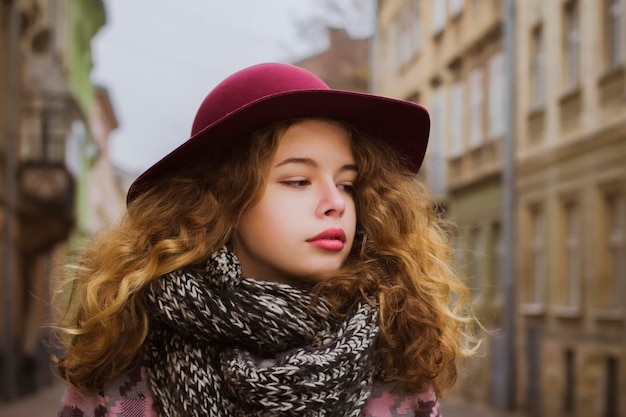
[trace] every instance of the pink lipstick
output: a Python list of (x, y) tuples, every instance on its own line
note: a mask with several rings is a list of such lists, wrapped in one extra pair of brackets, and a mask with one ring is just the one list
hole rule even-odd
[(324, 250), (335, 251), (339, 251), (343, 249), (346, 238), (345, 233), (342, 228), (330, 228), (311, 238), (306, 241), (316, 247)]

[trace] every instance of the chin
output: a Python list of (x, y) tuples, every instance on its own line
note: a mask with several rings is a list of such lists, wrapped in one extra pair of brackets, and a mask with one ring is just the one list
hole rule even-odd
[(331, 277), (332, 275), (342, 267), (345, 261), (341, 256), (334, 259), (322, 259), (318, 258), (311, 259), (310, 263), (303, 265), (298, 271), (294, 271), (291, 275), (291, 282), (311, 282), (315, 283), (324, 281)]
[(307, 281), (314, 282), (321, 282), (326, 280), (330, 278), (341, 266), (341, 264), (335, 266), (326, 268), (319, 269), (303, 277), (302, 279)]

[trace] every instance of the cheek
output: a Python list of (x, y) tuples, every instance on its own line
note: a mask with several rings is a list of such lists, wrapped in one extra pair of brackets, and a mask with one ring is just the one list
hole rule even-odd
[(248, 210), (242, 218), (240, 224), (240, 232), (249, 240), (253, 239), (258, 242), (262, 242), (284, 234), (284, 230), (293, 227), (292, 218), (299, 218), (297, 214), (299, 211), (293, 206), (293, 202), (283, 199), (269, 191), (255, 206)]
[(354, 201), (350, 201), (346, 206), (346, 210), (344, 216), (347, 221), (345, 226), (346, 228), (350, 227), (350, 230), (346, 230), (347, 234), (349, 231), (353, 241), (355, 233), (357, 221), (357, 217), (356, 209)]

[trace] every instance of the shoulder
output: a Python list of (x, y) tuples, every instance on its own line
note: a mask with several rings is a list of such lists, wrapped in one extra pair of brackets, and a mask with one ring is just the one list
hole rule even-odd
[(437, 398), (432, 390), (417, 394), (407, 393), (400, 389), (397, 389), (395, 385), (391, 383), (384, 383), (378, 382), (374, 386), (364, 412), (364, 417), (441, 417), (439, 405)]
[(68, 386), (61, 402), (61, 408), (57, 417), (92, 417), (99, 416), (124, 417), (128, 416), (139, 417), (156, 417), (157, 415), (153, 408), (153, 398), (149, 388), (148, 380), (145, 368), (141, 366), (137, 366), (114, 380), (103, 391), (96, 393), (85, 393), (72, 386)]

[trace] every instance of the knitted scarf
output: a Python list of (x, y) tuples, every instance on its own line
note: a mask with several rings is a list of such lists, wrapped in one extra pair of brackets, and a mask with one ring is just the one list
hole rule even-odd
[(175, 271), (153, 281), (148, 287), (147, 302), (151, 316), (151, 330), (145, 345), (145, 358), (156, 407), (161, 416), (359, 416), (369, 397), (374, 373), (374, 348), (379, 331), (376, 308), (360, 299), (345, 318), (337, 319), (330, 311), (329, 305), (306, 290), (284, 284), (243, 278), (238, 259), (228, 251), (218, 251), (210, 259), (205, 270), (189, 268)]

